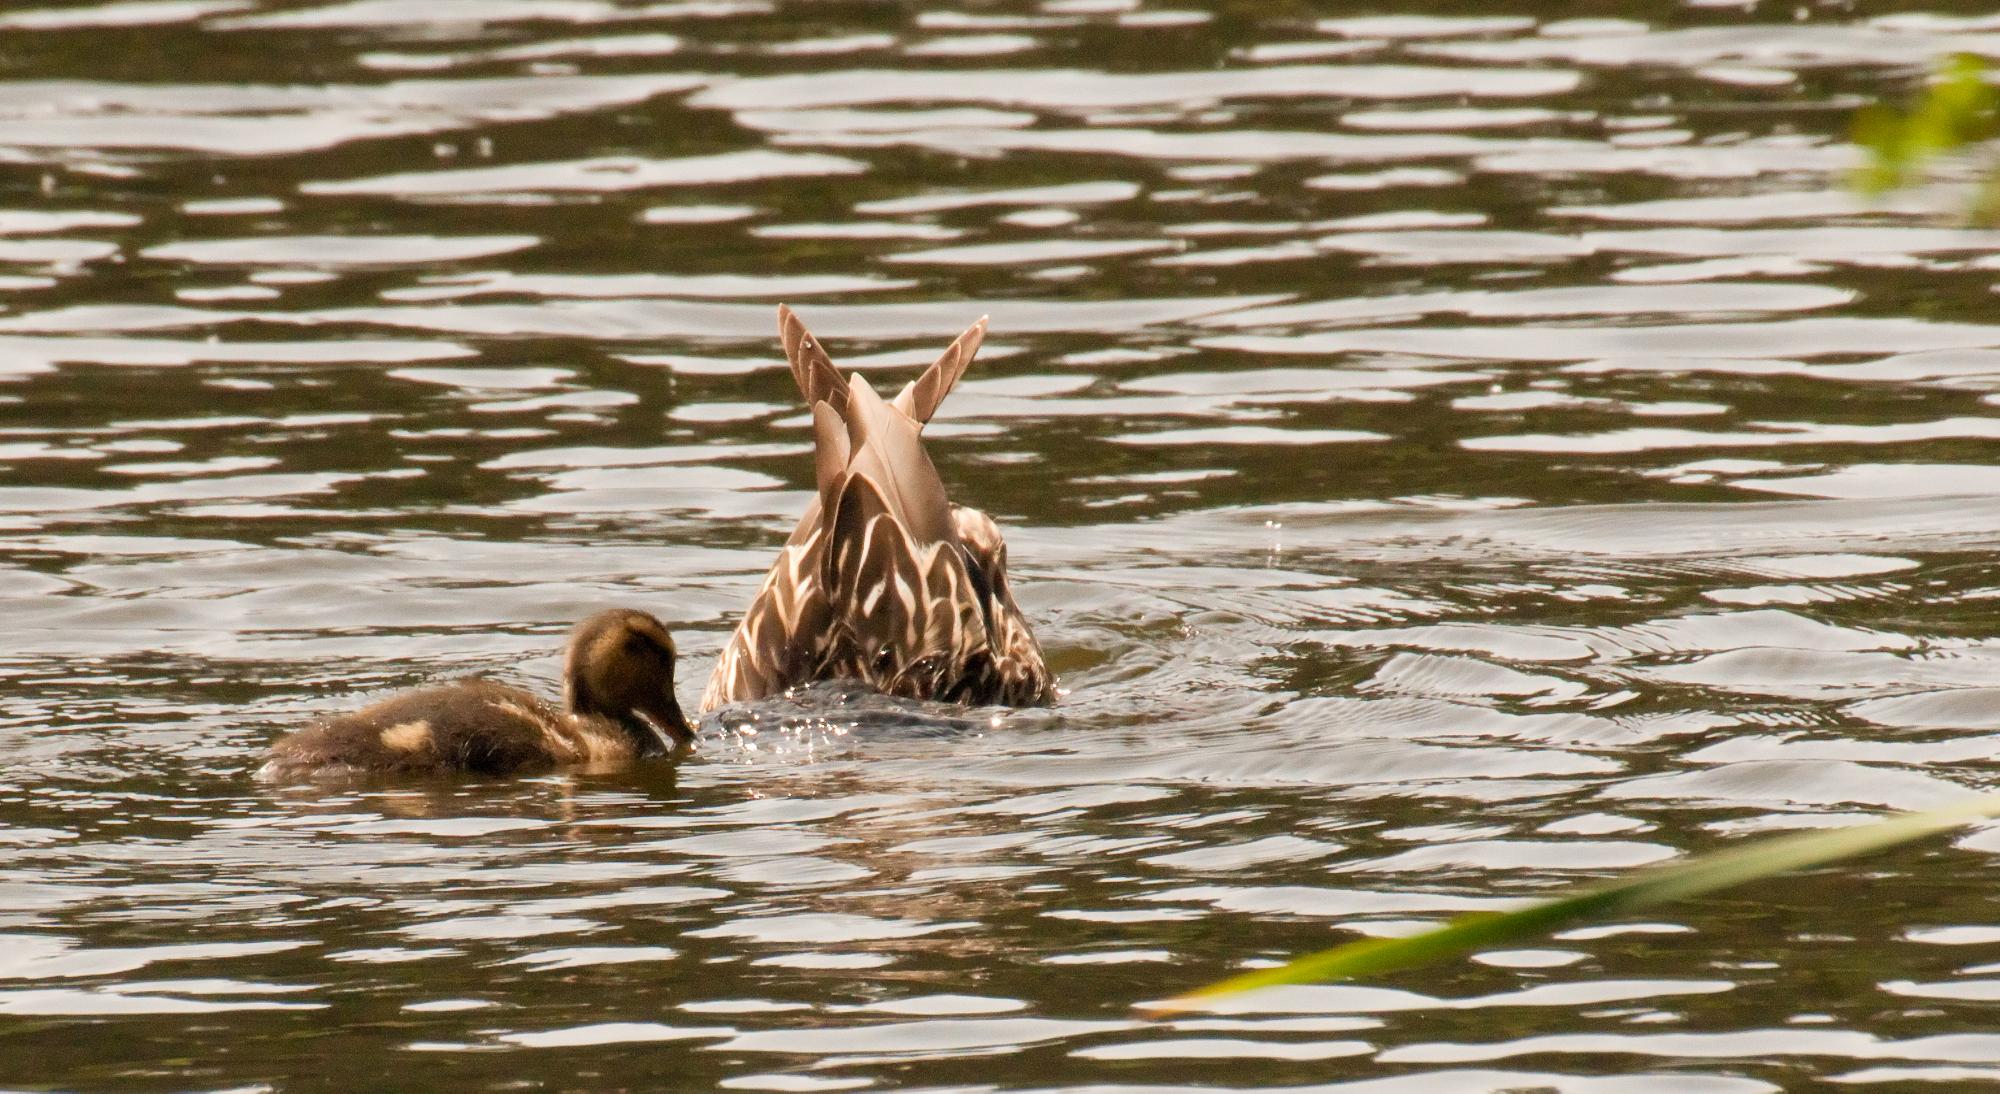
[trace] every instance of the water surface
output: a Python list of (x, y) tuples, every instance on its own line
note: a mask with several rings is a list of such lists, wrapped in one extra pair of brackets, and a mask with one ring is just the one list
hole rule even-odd
[[(1988, 832), (1373, 984), (1288, 990), (1171, 1022), (1140, 1023), (1131, 1006), (1254, 962), (1476, 909), (1767, 832), (1937, 804), (1994, 782), (2000, 687), (1992, 553), (2000, 537), (2000, 326), (1992, 322), (1996, 233), (1956, 227), (1949, 200), (1866, 205), (1839, 189), (1846, 114), (1949, 48), (2000, 55), (2000, 22), (1972, 9), (1688, 4), (1649, 12), (1519, 3), (1470, 15), (1093, 0), (940, 8), (719, 1), (150, 0), (0, 13), (0, 776), (0, 1083), (20, 1089), (1221, 1089), (1674, 1091), (1961, 1088), (2000, 1076), (2000, 931)], [(475, 671), (552, 691), (566, 626), (614, 603), (656, 611), (682, 636), (689, 699), (810, 491), (809, 431), (774, 340), (780, 300), (885, 388), (988, 312), (992, 340), (928, 434), (947, 483), (1008, 528), (1018, 590), (1068, 691), (1060, 710), (888, 726), (780, 707), (708, 730), (698, 760), (615, 773), (410, 785), (266, 787), (248, 777), (280, 730), (393, 688)]]

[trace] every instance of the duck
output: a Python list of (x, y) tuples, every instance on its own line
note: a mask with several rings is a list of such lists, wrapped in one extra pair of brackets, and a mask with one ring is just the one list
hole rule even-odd
[(703, 713), (825, 681), (849, 681), (891, 696), (964, 705), (1049, 706), (1056, 700), (1056, 682), (1007, 578), (1007, 546), (996, 521), (980, 510), (953, 504), (922, 442), (922, 429), (971, 363), (986, 333), (988, 318), (981, 317), (889, 402), (858, 375), (843, 377), (822, 344), (788, 306), (778, 306), (778, 327), (788, 366), (813, 420), (815, 493), (718, 659), (697, 710)]
[(319, 721), (277, 740), (258, 776), (268, 781), (333, 774), (442, 775), (456, 773), (508, 775), (578, 766), (615, 766), (640, 757), (684, 752), (696, 735), (674, 694), (675, 645), (665, 626), (648, 612), (623, 608), (597, 612), (575, 626), (568, 639), (564, 670), (564, 700), (560, 709), (526, 690), (475, 676), (395, 694), (352, 712)]

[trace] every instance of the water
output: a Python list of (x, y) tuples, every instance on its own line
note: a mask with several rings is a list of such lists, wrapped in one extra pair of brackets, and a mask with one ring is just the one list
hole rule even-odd
[[(7, 11), (0, 114), (0, 1084), (20, 1089), (1223, 1089), (1675, 1091), (1965, 1087), (2000, 1076), (2000, 929), (1989, 831), (1369, 985), (1302, 989), (1158, 1024), (1131, 1008), (1236, 968), (1780, 830), (1937, 803), (1995, 782), (2000, 696), (1991, 555), (2000, 537), (2000, 326), (1992, 323), (1996, 234), (1952, 226), (1953, 197), (1865, 207), (1838, 188), (1845, 116), (1949, 48), (2000, 54), (2000, 21), (1877, 5), (1615, 8), (1523, 3), (1461, 16), (1080, 0), (930, 10), (709, 0), (686, 3), (157, 0)], [(687, 702), (810, 490), (807, 425), (775, 344), (779, 300), (886, 389), (985, 312), (992, 340), (928, 434), (947, 483), (1007, 527), (1019, 594), (1069, 692), (1059, 710), (935, 723), (764, 715), (754, 738), (710, 724), (700, 759), (619, 773), (405, 786), (265, 787), (248, 776), (279, 731), (387, 689), (472, 671), (553, 690), (562, 632), (588, 610), (625, 603), (658, 612), (682, 638)]]

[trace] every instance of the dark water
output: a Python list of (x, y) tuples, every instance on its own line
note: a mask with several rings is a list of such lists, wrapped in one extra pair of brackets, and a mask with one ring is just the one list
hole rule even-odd
[[(2000, 54), (2000, 23), (1982, 5), (1512, 5), (1460, 11), (1080, 0), (913, 10), (880, 4), (567, 0), (148, 1), (0, 11), (0, 1086), (75, 1090), (1129, 1088), (1640, 1092), (1971, 1088), (2000, 1078), (2000, 917), (1992, 831), (1378, 984), (1290, 991), (1172, 1023), (1140, 1024), (1130, 1006), (1241, 966), (1785, 828), (1826, 825), (1992, 786), (2000, 738), (1997, 234), (1951, 227), (1955, 196), (1866, 209), (1839, 189), (1845, 116), (1949, 48)], [(473, 670), (552, 689), (562, 630), (595, 607), (645, 606), (683, 636), (688, 701), (810, 488), (807, 431), (773, 337), (779, 300), (887, 388), (984, 312), (992, 340), (929, 434), (947, 482), (1008, 527), (1020, 593), (1069, 689), (1060, 711), (878, 733), (823, 721), (711, 736), (687, 766), (509, 781), (313, 790), (254, 784), (260, 750), (283, 728), (386, 689)]]

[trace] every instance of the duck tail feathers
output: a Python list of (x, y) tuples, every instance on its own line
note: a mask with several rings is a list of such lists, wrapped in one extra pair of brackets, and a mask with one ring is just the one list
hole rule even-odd
[(851, 450), (846, 469), (848, 477), (869, 479), (883, 497), (887, 509), (904, 533), (921, 544), (955, 539), (948, 497), (937, 471), (925, 451), (917, 424), (882, 400), (859, 376), (851, 378), (846, 422)]
[(815, 464), (816, 486), (822, 512), (831, 511), (851, 459), (850, 435), (844, 421), (828, 402), (823, 400), (812, 404), (813, 426), (815, 442)]
[(779, 304), (778, 317), (781, 339), (792, 374), (807, 406), (811, 407), (820, 402), (826, 402), (838, 416), (845, 414), (847, 389), (842, 376), (819, 341), (789, 307)]
[(894, 400), (893, 405), (920, 426), (928, 422), (971, 363), (982, 343), (988, 326), (988, 317), (983, 316), (947, 347), (937, 360), (916, 380), (906, 385)]

